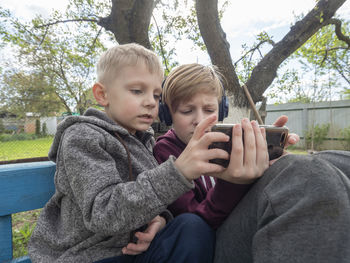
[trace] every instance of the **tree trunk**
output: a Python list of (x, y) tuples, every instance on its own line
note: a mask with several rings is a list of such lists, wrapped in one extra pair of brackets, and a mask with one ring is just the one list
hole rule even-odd
[(109, 16), (105, 18), (100, 18), (99, 24), (107, 30), (111, 31), (114, 35), (118, 43), (121, 44), (130, 43), (134, 42), (140, 44), (149, 49), (152, 49), (149, 38), (148, 32), (151, 18), (154, 7), (154, 0), (112, 0), (112, 7), (111, 12)]

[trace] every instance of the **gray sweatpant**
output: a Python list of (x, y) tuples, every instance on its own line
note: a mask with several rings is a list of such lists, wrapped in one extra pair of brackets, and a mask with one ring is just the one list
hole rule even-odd
[(288, 155), (283, 157), (271, 166), (265, 173), (263, 177), (259, 179), (217, 231), (215, 258), (215, 263), (247, 263), (251, 262), (278, 263), (300, 262), (307, 263), (350, 263), (350, 152), (340, 151), (325, 151), (317, 154), (304, 156), (296, 155)]

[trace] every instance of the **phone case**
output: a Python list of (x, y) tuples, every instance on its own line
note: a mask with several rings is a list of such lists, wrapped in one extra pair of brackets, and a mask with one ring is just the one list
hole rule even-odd
[[(266, 131), (266, 137), (268, 149), (269, 157), (270, 161), (271, 160), (275, 159), (281, 156), (286, 143), (289, 131), (287, 127), (277, 127), (270, 125), (259, 125), (260, 127), (264, 127)], [(219, 148), (225, 150), (230, 154), (232, 147), (232, 128), (235, 124), (217, 124), (212, 127), (211, 131), (220, 132), (227, 134), (231, 139), (227, 142), (218, 142), (212, 143), (209, 147), (209, 149), (215, 148)], [(209, 161), (226, 167), (229, 165), (229, 160), (219, 159), (214, 159)], [(244, 132), (243, 134), (243, 143), (244, 141)]]

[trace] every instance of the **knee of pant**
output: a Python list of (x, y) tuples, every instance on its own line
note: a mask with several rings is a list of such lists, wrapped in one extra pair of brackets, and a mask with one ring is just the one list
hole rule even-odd
[(199, 216), (195, 214), (189, 213), (185, 213), (176, 217), (174, 220), (176, 220), (180, 223), (182, 230), (188, 233), (202, 233), (205, 235), (209, 235), (209, 236), (214, 234), (214, 232), (208, 224)]
[[(213, 229), (200, 217), (194, 214), (186, 213), (187, 214), (182, 214), (176, 217), (174, 220), (178, 220), (179, 229), (179, 233), (184, 246), (189, 248), (191, 254), (195, 254), (203, 256), (205, 255), (211, 257), (214, 250), (215, 240), (215, 233)], [(203, 260), (198, 262), (204, 262)], [(186, 250), (185, 248), (182, 249)]]

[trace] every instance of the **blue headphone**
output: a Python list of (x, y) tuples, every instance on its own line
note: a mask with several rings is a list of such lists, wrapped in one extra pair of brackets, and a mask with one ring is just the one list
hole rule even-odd
[[(163, 122), (168, 126), (172, 125), (172, 119), (168, 105), (160, 99), (159, 104), (159, 111), (158, 115), (161, 122)], [(223, 94), (219, 107), (218, 121), (221, 121), (228, 116), (229, 108), (229, 104), (228, 99), (225, 94), (225, 90), (222, 85)], [(163, 87), (164, 82), (163, 80), (162, 87)]]

